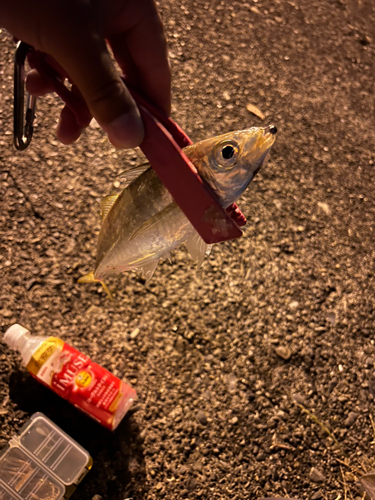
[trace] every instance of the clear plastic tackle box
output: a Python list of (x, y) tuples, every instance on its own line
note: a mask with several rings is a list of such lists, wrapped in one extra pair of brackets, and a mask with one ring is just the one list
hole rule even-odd
[(92, 459), (87, 451), (44, 415), (36, 412), (23, 427), (18, 436), (13, 437), (5, 448), (0, 451), (0, 500), (54, 500), (67, 499), (92, 467)]

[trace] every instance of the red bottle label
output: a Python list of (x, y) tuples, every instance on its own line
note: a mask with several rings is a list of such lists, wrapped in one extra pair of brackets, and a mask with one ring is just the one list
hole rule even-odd
[(33, 376), (46, 385), (50, 387), (53, 391), (85, 412), (109, 429), (114, 429), (128, 410), (136, 396), (135, 390), (98, 364), (94, 363), (86, 356), (61, 340), (51, 337), (42, 344), (34, 354), (27, 367)]

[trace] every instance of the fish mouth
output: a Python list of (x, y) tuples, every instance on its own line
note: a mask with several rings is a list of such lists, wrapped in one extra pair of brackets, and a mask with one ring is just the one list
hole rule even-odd
[(277, 134), (277, 130), (276, 126), (272, 125), (268, 126), (263, 129), (265, 134), (268, 133), (272, 134), (270, 135), (275, 135)]
[(262, 151), (264, 152), (270, 149), (274, 143), (276, 139), (277, 130), (276, 126), (272, 125), (263, 128), (262, 131), (263, 132), (258, 139), (257, 143), (257, 147)]
[(256, 144), (257, 151), (260, 153), (259, 159), (259, 163), (256, 169), (254, 170), (253, 175), (251, 181), (259, 171), (266, 163), (268, 158), (269, 152), (273, 145), (276, 139), (277, 129), (275, 125), (270, 125), (261, 129), (261, 133), (258, 137)]

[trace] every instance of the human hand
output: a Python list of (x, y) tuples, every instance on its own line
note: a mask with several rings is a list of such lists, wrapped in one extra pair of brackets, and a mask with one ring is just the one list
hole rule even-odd
[[(0, 25), (9, 31), (17, 38), (52, 57), (69, 77), (73, 92), (79, 90), (86, 102), (91, 113), (106, 133), (114, 146), (128, 148), (139, 145), (144, 135), (142, 120), (133, 99), (124, 85), (108, 51), (107, 42), (127, 81), (166, 113), (170, 114), (170, 71), (167, 54), (166, 42), (160, 18), (153, 0), (0, 0)], [(66, 106), (62, 110), (57, 129), (57, 138), (66, 145), (78, 139), (83, 129), (77, 124), (74, 113)], [(36, 69), (32, 70), (27, 77), (27, 91), (37, 96), (53, 91)]]

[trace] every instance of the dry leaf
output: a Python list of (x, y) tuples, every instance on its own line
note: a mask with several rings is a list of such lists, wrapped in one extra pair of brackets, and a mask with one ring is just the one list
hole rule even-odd
[(264, 120), (265, 116), (259, 108), (254, 105), (249, 103), (250, 104), (247, 104), (246, 108), (249, 112), (253, 114), (262, 120)]

